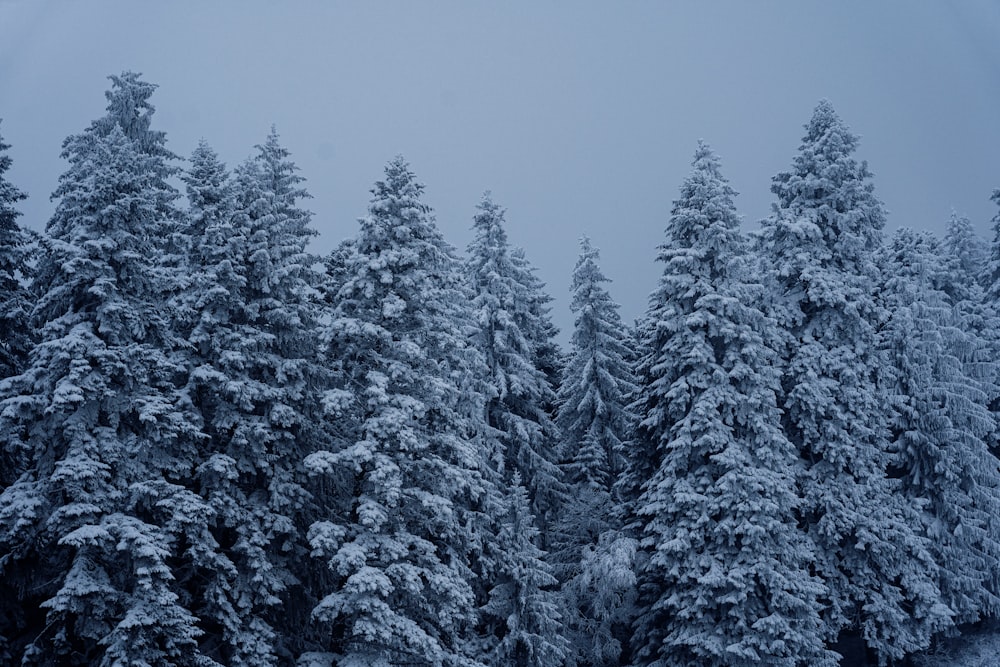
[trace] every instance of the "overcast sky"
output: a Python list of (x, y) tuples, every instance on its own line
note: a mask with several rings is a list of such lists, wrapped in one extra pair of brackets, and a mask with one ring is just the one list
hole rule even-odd
[(889, 230), (905, 225), (941, 232), (952, 208), (970, 217), (985, 237), (995, 210), (988, 197), (1000, 184), (1000, 2), (989, 0), (613, 2), (548, 1), (286, 2), (200, 0), (183, 2), (0, 0), (0, 132), (12, 146), (10, 179), (31, 196), (22, 207), (25, 223), (40, 230), (54, 208), (48, 197), (66, 166), (59, 157), (61, 141), (104, 113), (106, 75), (132, 69), (160, 86), (154, 98), (156, 121), (174, 151), (187, 157), (203, 136), (232, 167), (248, 155), (274, 123), (307, 180), (318, 238), (313, 250), (324, 253), (356, 230), (356, 219), (365, 213), (371, 187), (392, 155), (404, 153), (417, 173), (446, 238), (464, 250), (476, 203), (487, 188), (506, 209), (511, 242), (523, 246), (556, 300), (554, 317), (563, 330), (571, 326), (567, 288), (581, 233), (592, 237), (627, 321), (642, 313), (660, 272), (653, 256), (699, 137), (713, 145), (734, 188), (748, 230), (771, 209), (770, 178), (790, 164), (815, 103), (827, 97), (862, 140), (859, 152), (875, 173), (876, 190), (889, 211)]

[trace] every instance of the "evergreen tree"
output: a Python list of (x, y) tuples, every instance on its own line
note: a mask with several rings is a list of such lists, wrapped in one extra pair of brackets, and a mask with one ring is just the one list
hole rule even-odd
[(823, 616), (831, 640), (841, 631), (858, 632), (881, 659), (894, 659), (927, 646), (931, 634), (950, 624), (950, 611), (940, 603), (927, 541), (919, 536), (919, 517), (913, 505), (888, 478), (887, 399), (877, 388), (885, 362), (878, 350), (876, 327), (884, 318), (873, 297), (878, 274), (874, 254), (880, 244), (885, 215), (874, 193), (867, 165), (852, 158), (858, 142), (825, 100), (817, 106), (790, 171), (776, 175), (771, 189), (779, 198), (763, 228), (766, 262), (771, 266), (779, 299), (775, 307), (786, 335), (783, 386), (784, 428), (806, 466), (801, 482), (804, 499), (800, 521), (815, 544), (817, 572), (829, 590), (830, 600)]
[[(21, 213), (14, 205), (27, 197), (3, 176), (13, 162), (5, 152), (11, 147), (0, 138), (0, 397), (8, 391), (3, 382), (6, 378), (16, 375), (22, 371), (32, 343), (29, 315), (31, 308), (27, 288), (23, 282), (30, 277), (31, 270), (29, 265), (30, 237), (16, 222)], [(0, 661), (13, 661), (13, 655), (8, 652), (7, 639), (16, 634), (18, 625), (23, 623), (23, 610), (18, 602), (18, 593), (11, 587), (8, 579), (4, 578), (0, 580)], [(23, 457), (16, 449), (4, 444), (0, 450), (0, 489), (7, 487), (23, 472)]]
[(796, 524), (796, 452), (779, 427), (776, 324), (759, 309), (762, 287), (749, 281), (741, 261), (746, 246), (739, 233), (732, 190), (721, 174), (718, 159), (705, 144), (698, 145), (691, 174), (680, 189), (658, 258), (665, 266), (658, 290), (651, 297), (648, 333), (654, 337), (644, 345), (651, 353), (640, 363), (640, 438), (657, 463), (652, 477), (644, 483), (636, 510), (642, 526), (641, 543), (650, 557), (640, 576), (641, 609), (633, 642), (636, 665), (832, 665), (836, 662), (824, 646), (820, 610), (825, 588), (809, 571), (814, 554)]
[(179, 326), (189, 345), (187, 394), (193, 422), (199, 424), (196, 463), (190, 485), (199, 495), (205, 509), (193, 520), (176, 526), (187, 545), (177, 575), (192, 598), (203, 626), (210, 632), (204, 649), (223, 663), (233, 665), (272, 665), (301, 641), (303, 620), (289, 585), (296, 581), (296, 563), (306, 560), (301, 517), (309, 498), (295, 474), (301, 458), (314, 448), (319, 429), (315, 412), (322, 375), (316, 355), (317, 304), (314, 287), (317, 280), (306, 246), (311, 235), (308, 212), (298, 208), (298, 200), (306, 196), (295, 168), (273, 130), (254, 158), (242, 166), (235, 184), (213, 150), (202, 141), (191, 157), (191, 167), (184, 176), (190, 206), (184, 229), (187, 240), (188, 285), (174, 300)]
[(47, 226), (34, 288), (38, 298), (33, 314), (40, 336), (23, 374), (10, 380), (0, 413), (5, 447), (18, 449), (27, 464), (25, 472), (0, 495), (0, 545), (2, 576), (16, 591), (24, 617), (12, 642), (14, 658), (25, 665), (213, 665), (198, 649), (196, 620), (180, 602), (169, 566), (174, 542), (166, 526), (191, 510), (196, 499), (175, 481), (190, 465), (190, 450), (184, 446), (189, 428), (179, 408), (174, 382), (179, 370), (174, 354), (177, 346), (162, 312), (162, 299), (174, 283), (161, 266), (162, 242), (174, 225), (176, 191), (166, 183), (174, 172), (162, 133), (149, 130), (154, 108), (147, 101), (154, 88), (130, 72), (112, 79), (107, 115), (64, 142), (63, 156), (70, 164), (56, 191), (57, 209)]
[[(996, 304), (1000, 303), (1000, 210), (992, 218), (993, 241), (990, 250), (983, 282), (991, 303)], [(991, 200), (1000, 207), (1000, 187), (992, 193)]]
[[(17, 219), (21, 214), (15, 206), (27, 196), (3, 176), (12, 166), (12, 158), (5, 153), (10, 147), (0, 135), (0, 380), (19, 373), (22, 369), (32, 343), (31, 330), (28, 319), (31, 308), (25, 282), (31, 278), (31, 269), (29, 265), (31, 235), (18, 224)], [(6, 474), (1, 474), (0, 483), (7, 483)]]
[(989, 246), (975, 232), (969, 219), (952, 212), (942, 244), (944, 265), (935, 278), (935, 284), (943, 293), (952, 309), (960, 335), (951, 337), (950, 350), (962, 362), (964, 376), (985, 393), (985, 401), (993, 416), (994, 426), (984, 439), (995, 454), (1000, 452), (1000, 434), (997, 429), (996, 416), (1000, 411), (1000, 318), (997, 303), (991, 300), (983, 280), (989, 261)]
[(559, 432), (546, 407), (555, 403), (555, 394), (542, 364), (559, 366), (551, 351), (540, 357), (543, 341), (547, 341), (553, 329), (543, 313), (548, 298), (540, 293), (540, 284), (527, 265), (524, 257), (509, 246), (504, 228), (504, 212), (487, 193), (478, 207), (473, 226), (475, 237), (469, 246), (466, 270), (473, 289), (473, 307), (477, 327), (476, 344), (485, 356), (489, 379), (496, 393), (487, 406), (488, 424), (502, 434), (507, 474), (519, 473), (529, 494), (531, 510), (543, 528), (554, 515), (567, 493), (561, 470), (555, 463)]
[[(523, 248), (513, 246), (510, 250), (512, 263), (518, 268), (526, 286), (527, 310), (530, 315), (527, 321), (532, 324), (524, 329), (534, 351), (537, 367), (544, 375), (549, 385), (554, 390), (561, 385), (561, 372), (565, 364), (565, 360), (556, 340), (559, 331), (552, 321), (550, 304), (553, 298), (545, 292), (545, 285), (537, 276), (535, 267), (530, 263)], [(550, 416), (556, 413), (556, 393), (549, 393), (542, 406)]]
[(623, 451), (635, 419), (626, 406), (636, 388), (628, 362), (631, 352), (627, 346), (628, 335), (618, 313), (618, 307), (601, 283), (608, 282), (597, 263), (598, 252), (585, 237), (581, 242), (581, 254), (574, 269), (571, 286), (573, 296), (570, 308), (576, 315), (570, 355), (558, 394), (559, 409), (557, 422), (561, 429), (564, 455), (570, 460), (568, 482), (582, 484), (609, 494), (612, 486), (623, 468)]
[(335, 480), (345, 495), (343, 508), (331, 507), (329, 515), (313, 523), (308, 533), (314, 556), (328, 564), (333, 578), (312, 614), (328, 631), (328, 655), (343, 667), (369, 665), (480, 665), (468, 652), (476, 617), (470, 562), (478, 539), (471, 527), (471, 508), (488, 493), (489, 473), (483, 468), (487, 434), (482, 419), (486, 402), (475, 376), (483, 362), (468, 341), (471, 320), (459, 262), (436, 228), (429, 207), (420, 200), (423, 188), (400, 156), (387, 165), (384, 180), (376, 183), (368, 214), (362, 221), (359, 236), (344, 248), (337, 261), (342, 282), (325, 336), (334, 382), (324, 401), (331, 419), (339, 422), (336, 447), (309, 455), (305, 465), (319, 478)]
[[(970, 220), (953, 211), (948, 221), (942, 245), (955, 280), (967, 287), (961, 298), (973, 298), (973, 286), (981, 287), (981, 279), (987, 268), (989, 260), (989, 245), (975, 231)], [(948, 294), (953, 298), (958, 297), (958, 292)]]
[(969, 332), (962, 330), (962, 312), (951, 305), (940, 283), (956, 277), (935, 238), (904, 229), (896, 233), (889, 251), (886, 293), (893, 311), (885, 334), (886, 346), (894, 363), (896, 402), (893, 423), (895, 466), (899, 471), (902, 492), (924, 508), (922, 529), (938, 567), (938, 582), (943, 600), (954, 612), (957, 625), (975, 622), (997, 613), (997, 573), (1000, 569), (1000, 536), (994, 519), (1000, 512), (1000, 474), (984, 440), (996, 429), (986, 403), (986, 396), (975, 379), (968, 376), (957, 352), (968, 347)]
[[(617, 661), (621, 653), (623, 627), (628, 623), (627, 605), (634, 580), (629, 576), (600, 578), (586, 568), (606, 568), (611, 556), (631, 553), (618, 530), (612, 488), (623, 468), (625, 443), (630, 438), (635, 419), (626, 406), (635, 390), (629, 359), (628, 336), (615, 304), (602, 284), (608, 282), (597, 263), (599, 252), (583, 237), (580, 256), (573, 271), (571, 309), (576, 315), (570, 353), (559, 390), (557, 423), (561, 428), (563, 457), (567, 462), (569, 495), (551, 539), (556, 575), (561, 580), (567, 626), (572, 628), (576, 662), (586, 664), (604, 664)], [(627, 561), (618, 565), (629, 573), (631, 564)]]
[(504, 634), (487, 658), (490, 665), (498, 667), (546, 667), (563, 664), (569, 651), (569, 644), (563, 637), (557, 598), (550, 592), (557, 582), (543, 558), (545, 554), (537, 547), (538, 531), (529, 507), (527, 492), (520, 483), (520, 474), (515, 472), (512, 478), (507, 514), (502, 518), (498, 539), (508, 557), (500, 566), (489, 600), (484, 610), (487, 615), (504, 619)]

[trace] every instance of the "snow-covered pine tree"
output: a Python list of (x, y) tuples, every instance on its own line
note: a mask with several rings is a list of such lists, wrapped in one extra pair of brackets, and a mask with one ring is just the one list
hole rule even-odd
[[(962, 298), (972, 298), (971, 285), (974, 283), (981, 288), (981, 280), (987, 268), (989, 260), (989, 244), (976, 233), (970, 220), (965, 216), (952, 211), (947, 224), (942, 246), (955, 273), (955, 279), (964, 285), (968, 285), (969, 292), (962, 294)], [(952, 299), (957, 295), (951, 294)]]
[(489, 380), (495, 393), (487, 408), (488, 425), (501, 433), (508, 478), (518, 471), (531, 499), (531, 509), (543, 530), (565, 498), (566, 486), (556, 461), (558, 430), (548, 410), (555, 401), (555, 392), (542, 365), (558, 367), (558, 361), (550, 358), (555, 353), (540, 354), (553, 329), (544, 314), (547, 297), (540, 293), (541, 285), (521, 254), (510, 247), (504, 228), (504, 212), (486, 192), (478, 208), (473, 227), (475, 236), (468, 248), (466, 270), (473, 292), (473, 307), (477, 330), (474, 340), (486, 359)]
[(637, 504), (642, 547), (650, 556), (640, 575), (640, 610), (632, 645), (634, 664), (664, 666), (834, 665), (836, 656), (825, 649), (820, 611), (825, 588), (810, 572), (813, 555), (810, 543), (797, 527), (796, 450), (781, 432), (777, 396), (779, 385), (776, 323), (760, 310), (762, 285), (751, 282), (741, 262), (746, 249), (733, 201), (735, 193), (721, 174), (719, 160), (703, 142), (698, 145), (691, 174), (680, 188), (658, 257), (665, 269), (647, 311), (650, 355), (640, 362), (639, 437), (658, 463)]
[(598, 265), (599, 253), (585, 236), (581, 241), (581, 253), (573, 272), (571, 285), (572, 297), (570, 308), (576, 316), (569, 358), (564, 370), (558, 394), (558, 412), (557, 423), (561, 428), (563, 454), (569, 460), (567, 481), (572, 484), (581, 484), (610, 495), (612, 485), (622, 471), (625, 445), (634, 424), (634, 417), (627, 407), (635, 388), (633, 373), (627, 361), (632, 353), (628, 348), (629, 337), (618, 313), (618, 307), (602, 283), (609, 282)]
[(163, 134), (150, 129), (153, 87), (131, 72), (112, 78), (107, 115), (64, 142), (63, 156), (70, 163), (54, 195), (59, 204), (46, 229), (33, 290), (39, 296), (32, 315), (40, 334), (23, 374), (10, 380), (0, 412), (5, 446), (19, 448), (28, 464), (25, 472), (0, 495), (0, 549), (4, 579), (14, 587), (27, 618), (12, 643), (15, 660), (25, 665), (214, 665), (198, 651), (196, 620), (180, 602), (169, 566), (173, 543), (164, 525), (188, 508), (191, 495), (173, 481), (191, 466), (185, 434), (189, 427), (178, 407), (174, 381), (179, 369), (172, 352), (177, 348), (163, 313), (163, 299), (174, 283), (161, 267), (162, 241), (174, 226), (176, 192), (166, 181), (174, 172)]
[(483, 361), (470, 342), (471, 318), (460, 262), (435, 225), (429, 207), (421, 201), (422, 188), (402, 156), (387, 164), (384, 180), (376, 182), (368, 215), (360, 221), (360, 232), (336, 261), (342, 282), (325, 336), (334, 383), (323, 402), (338, 427), (339, 444), (307, 457), (305, 464), (314, 475), (337, 483), (345, 496), (345, 508), (334, 507), (308, 530), (313, 555), (329, 566), (331, 579), (312, 615), (328, 631), (327, 656), (342, 667), (405, 665), (481, 665), (469, 653), (476, 614), (470, 565), (477, 538), (471, 525), (471, 508), (487, 494), (490, 474), (484, 468), (487, 431), (483, 422), (485, 398), (480, 388)]
[[(959, 320), (959, 328), (964, 334), (952, 341), (952, 351), (962, 363), (965, 376), (975, 382), (986, 395), (986, 402), (996, 421), (1000, 408), (1000, 315), (997, 304), (991, 301), (983, 281), (989, 259), (989, 245), (975, 233), (970, 219), (952, 212), (942, 244), (945, 264), (936, 281), (939, 287), (946, 295), (955, 315)], [(1000, 452), (1000, 435), (996, 428), (986, 439), (994, 454)]]
[(932, 235), (901, 228), (886, 251), (886, 298), (892, 313), (882, 336), (894, 367), (892, 393), (895, 399), (892, 423), (894, 466), (901, 481), (901, 492), (922, 505), (922, 529), (938, 567), (938, 583), (944, 603), (955, 613), (955, 624), (969, 624), (998, 613), (997, 574), (1000, 570), (1000, 534), (994, 517), (1000, 516), (1000, 474), (985, 441), (996, 429), (979, 382), (965, 373), (966, 366), (958, 355), (969, 346), (970, 332), (962, 329), (963, 312), (951, 304), (942, 284), (956, 279), (954, 263)]
[(538, 531), (530, 510), (527, 491), (521, 484), (520, 473), (514, 472), (510, 484), (506, 515), (500, 518), (500, 528), (497, 538), (508, 558), (499, 564), (498, 571), (484, 611), (487, 616), (504, 619), (504, 634), (486, 658), (487, 663), (496, 667), (547, 667), (564, 664), (572, 648), (564, 637), (557, 597), (550, 592), (558, 582), (543, 559), (544, 554), (537, 545)]
[(533, 324), (524, 330), (535, 351), (536, 366), (544, 375), (553, 391), (543, 405), (550, 417), (556, 413), (556, 389), (560, 384), (561, 372), (565, 364), (565, 360), (556, 340), (559, 331), (551, 319), (551, 303), (553, 299), (545, 290), (546, 285), (538, 278), (536, 269), (528, 259), (525, 250), (520, 247), (512, 247), (510, 250), (512, 263), (521, 271), (527, 289), (525, 293), (528, 297), (527, 310), (530, 314), (530, 318), (526, 320)]
[[(0, 380), (19, 373), (22, 369), (32, 344), (32, 338), (28, 318), (31, 309), (26, 284), (30, 280), (31, 270), (29, 266), (31, 235), (18, 224), (17, 220), (21, 213), (15, 206), (27, 196), (12, 184), (5, 175), (12, 165), (12, 159), (6, 152), (10, 147), (0, 135)], [(0, 472), (0, 483), (10, 481)]]
[[(991, 304), (1000, 304), (1000, 210), (993, 216), (992, 223), (993, 239), (990, 248), (986, 267), (982, 278), (982, 282), (987, 292)], [(993, 190), (991, 200), (1000, 207), (1000, 188)]]
[(186, 394), (193, 423), (201, 425), (194, 443), (197, 451), (189, 486), (199, 494), (202, 511), (172, 525), (186, 545), (175, 572), (191, 599), (192, 608), (209, 634), (203, 649), (222, 663), (232, 665), (273, 665), (303, 633), (304, 618), (289, 601), (289, 583), (295, 581), (293, 562), (307, 561), (301, 515), (307, 495), (294, 475), (301, 459), (313, 446), (318, 427), (315, 411), (322, 374), (316, 354), (317, 303), (313, 286), (317, 281), (305, 246), (313, 232), (307, 227), (309, 214), (298, 207), (301, 180), (273, 130), (255, 157), (242, 166), (236, 183), (207, 143), (200, 142), (183, 177), (190, 205), (183, 228), (187, 255), (187, 284), (173, 300), (178, 329), (188, 342)]
[[(598, 266), (599, 253), (585, 236), (581, 241), (581, 253), (573, 271), (571, 311), (576, 315), (570, 351), (559, 389), (557, 423), (561, 429), (561, 451), (566, 464), (569, 495), (549, 538), (554, 569), (562, 584), (566, 624), (571, 635), (574, 664), (589, 665), (617, 664), (629, 620), (629, 604), (634, 585), (629, 559), (617, 565), (624, 576), (606, 576), (607, 565), (614, 556), (634, 553), (634, 541), (620, 534), (612, 489), (624, 465), (626, 444), (636, 421), (627, 406), (636, 390), (630, 363), (629, 335), (604, 284), (609, 281)], [(600, 567), (603, 577), (590, 569)]]
[(950, 624), (950, 610), (941, 603), (926, 539), (919, 535), (920, 518), (915, 507), (888, 478), (887, 398), (877, 388), (886, 361), (879, 352), (876, 328), (883, 318), (873, 296), (879, 277), (874, 255), (881, 242), (885, 214), (875, 194), (867, 164), (853, 158), (858, 141), (825, 100), (816, 107), (791, 170), (774, 176), (772, 190), (778, 197), (771, 216), (763, 222), (762, 245), (775, 282), (775, 310), (785, 334), (783, 391), (784, 429), (807, 468), (801, 478), (804, 500), (799, 519), (816, 546), (816, 571), (830, 591), (823, 617), (830, 640), (842, 632), (858, 632), (881, 659), (896, 659), (928, 645), (931, 635)]
[[(0, 137), (0, 398), (6, 393), (3, 380), (22, 371), (32, 344), (31, 328), (29, 322), (31, 307), (26, 284), (31, 272), (29, 264), (30, 240), (28, 232), (20, 227), (16, 219), (21, 215), (15, 204), (27, 197), (4, 176), (13, 162), (6, 151), (11, 147)], [(0, 577), (0, 662), (13, 662), (13, 655), (7, 651), (7, 638), (16, 634), (24, 613), (15, 590), (11, 588), (9, 579)], [(0, 489), (7, 487), (23, 472), (23, 453), (3, 442), (0, 452)]]

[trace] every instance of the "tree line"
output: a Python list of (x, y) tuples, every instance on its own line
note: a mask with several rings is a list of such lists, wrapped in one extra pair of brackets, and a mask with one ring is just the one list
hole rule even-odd
[(744, 233), (719, 158), (702, 142), (672, 208), (658, 254), (663, 276), (635, 325), (623, 323), (592, 244), (584, 237), (571, 281), (574, 327), (567, 351), (557, 346), (548, 297), (524, 251), (507, 240), (504, 209), (487, 193), (474, 211), (472, 241), (463, 256), (442, 237), (415, 175), (401, 156), (389, 162), (355, 234), (326, 257), (314, 256), (305, 182), (274, 129), (248, 160), (230, 170), (204, 140), (183, 163), (152, 123), (154, 85), (127, 71), (111, 78), (106, 114), (64, 141), (55, 212), (40, 234), (18, 224), (21, 193), (4, 175), (12, 164), (0, 139), (0, 661), (12, 665), (375, 667), (833, 666), (852, 639), (878, 664), (895, 664), (1000, 613), (1000, 375), (1000, 213), (992, 251), (957, 214), (942, 238), (905, 228), (886, 239), (885, 214), (852, 134), (827, 101), (817, 105), (790, 169), (772, 178), (773, 211), (755, 233)]

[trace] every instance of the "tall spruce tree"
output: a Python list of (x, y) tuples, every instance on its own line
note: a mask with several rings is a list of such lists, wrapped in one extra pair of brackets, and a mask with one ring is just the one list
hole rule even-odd
[(772, 214), (763, 224), (763, 243), (777, 291), (776, 310), (785, 334), (782, 406), (785, 432), (806, 466), (801, 481), (804, 500), (799, 519), (816, 546), (816, 571), (830, 591), (824, 619), (830, 640), (842, 632), (858, 632), (881, 659), (894, 659), (927, 646), (933, 633), (950, 624), (950, 610), (941, 603), (926, 539), (919, 535), (919, 516), (912, 502), (900, 493), (888, 476), (887, 398), (877, 388), (884, 361), (879, 352), (876, 328), (884, 318), (873, 296), (879, 278), (874, 254), (881, 243), (885, 214), (875, 194), (867, 166), (852, 157), (858, 142), (826, 100), (817, 105), (791, 170), (774, 176), (772, 190), (777, 197)]
[(633, 641), (634, 661), (642, 665), (835, 665), (834, 655), (825, 649), (820, 611), (825, 589), (809, 569), (814, 556), (809, 543), (797, 527), (796, 450), (781, 432), (777, 396), (779, 385), (776, 325), (760, 309), (762, 286), (751, 282), (741, 261), (746, 249), (733, 203), (734, 192), (722, 176), (718, 159), (703, 142), (696, 150), (693, 169), (674, 205), (659, 258), (665, 269), (648, 311), (648, 355), (640, 363), (639, 436), (657, 464), (651, 478), (643, 484), (636, 511), (642, 526), (641, 543), (650, 558), (640, 574), (641, 609)]
[[(561, 427), (562, 442), (560, 448), (566, 464), (569, 497), (552, 532), (553, 564), (561, 582), (566, 622), (572, 637), (575, 664), (600, 665), (617, 663), (622, 651), (634, 581), (629, 560), (634, 542), (620, 534), (613, 488), (624, 466), (625, 451), (635, 420), (627, 406), (635, 392), (628, 333), (604, 284), (609, 281), (598, 266), (599, 253), (585, 236), (581, 241), (581, 253), (573, 272), (571, 309), (576, 315), (570, 350), (558, 394), (557, 424)], [(623, 571), (625, 576), (607, 576), (607, 565), (616, 555), (625, 555), (627, 560), (613, 569)]]
[(508, 478), (517, 471), (529, 493), (531, 510), (542, 528), (553, 518), (566, 493), (562, 472), (557, 465), (558, 430), (549, 411), (556, 398), (549, 376), (557, 371), (546, 372), (544, 366), (559, 367), (551, 347), (545, 347), (553, 327), (544, 315), (546, 297), (540, 293), (541, 286), (522, 255), (510, 247), (504, 227), (504, 213), (487, 192), (478, 207), (473, 226), (475, 236), (468, 248), (466, 270), (473, 292), (473, 306), (477, 329), (474, 341), (485, 357), (489, 380), (495, 392), (487, 407), (488, 425), (501, 433)]
[(963, 312), (950, 303), (943, 286), (957, 275), (940, 243), (929, 234), (903, 229), (896, 233), (888, 250), (886, 295), (892, 312), (883, 337), (895, 370), (891, 394), (896, 397), (892, 422), (894, 463), (900, 477), (902, 493), (920, 503), (923, 510), (922, 534), (927, 537), (938, 568), (938, 584), (944, 601), (953, 611), (955, 624), (969, 624), (997, 614), (997, 573), (1000, 569), (1000, 535), (994, 519), (1000, 512), (1000, 474), (985, 441), (996, 429), (979, 381), (965, 373), (968, 366), (957, 356), (970, 347), (971, 332), (963, 329)]
[[(19, 373), (22, 369), (32, 344), (31, 328), (28, 319), (31, 308), (26, 283), (31, 278), (31, 268), (29, 264), (31, 235), (18, 224), (17, 220), (21, 213), (16, 207), (17, 203), (25, 199), (27, 195), (14, 186), (5, 176), (12, 164), (12, 159), (6, 152), (10, 147), (0, 135), (0, 380)], [(0, 474), (0, 484), (8, 481)]]
[[(29, 320), (31, 305), (25, 281), (30, 279), (31, 269), (29, 265), (30, 241), (29, 234), (18, 224), (17, 219), (21, 214), (15, 205), (27, 196), (3, 176), (11, 168), (12, 158), (4, 152), (11, 147), (0, 138), (0, 397), (9, 392), (2, 380), (18, 374), (22, 371), (32, 344), (31, 327)], [(23, 610), (18, 599), (18, 594), (6, 577), (0, 580), (0, 661), (13, 661), (13, 655), (8, 651), (7, 640), (18, 632), (17, 628), (23, 621)], [(26, 462), (22, 452), (8, 442), (0, 446), (0, 489), (7, 487), (22, 473)]]
[(306, 458), (306, 467), (319, 477), (337, 482), (344, 494), (344, 507), (334, 507), (308, 530), (313, 555), (330, 568), (331, 579), (312, 615), (327, 631), (327, 656), (345, 667), (376, 665), (477, 665), (470, 641), (476, 621), (471, 563), (478, 540), (471, 511), (488, 494), (489, 471), (485, 469), (488, 433), (483, 422), (485, 399), (480, 387), (481, 358), (469, 341), (471, 318), (460, 262), (441, 236), (421, 195), (423, 188), (401, 156), (387, 164), (384, 180), (376, 182), (368, 215), (362, 219), (359, 235), (338, 255), (338, 297), (325, 333), (328, 359), (334, 375), (325, 402), (331, 419), (339, 423), (336, 445)]
[(107, 115), (64, 142), (63, 156), (70, 165), (54, 195), (59, 204), (47, 226), (34, 289), (39, 297), (32, 315), (41, 332), (23, 374), (10, 380), (0, 413), (5, 447), (19, 448), (28, 467), (0, 496), (0, 549), (4, 579), (15, 587), (24, 616), (12, 641), (14, 658), (25, 665), (213, 665), (198, 649), (196, 619), (180, 602), (169, 565), (174, 543), (166, 526), (191, 508), (192, 495), (175, 481), (191, 466), (190, 451), (184, 444), (189, 426), (178, 407), (176, 345), (162, 310), (162, 300), (175, 284), (162, 265), (163, 240), (174, 229), (176, 192), (166, 181), (175, 172), (163, 133), (150, 129), (153, 87), (131, 72), (112, 78)]
[(188, 343), (188, 410), (200, 430), (195, 439), (197, 454), (189, 487), (196, 490), (205, 510), (177, 526), (186, 546), (176, 570), (208, 635), (204, 649), (219, 661), (231, 665), (272, 665), (299, 646), (308, 616), (296, 611), (302, 605), (293, 583), (298, 584), (298, 563), (307, 561), (303, 521), (309, 497), (296, 475), (302, 457), (316, 447), (320, 428), (316, 411), (322, 377), (316, 350), (318, 309), (314, 286), (318, 281), (306, 248), (310, 237), (309, 214), (298, 206), (307, 193), (274, 129), (252, 159), (243, 165), (235, 182), (207, 143), (198, 144), (184, 178), (190, 207), (183, 227), (187, 250), (187, 286), (174, 299), (178, 327)]
[(564, 370), (558, 394), (558, 412), (557, 423), (561, 428), (563, 455), (570, 462), (567, 481), (573, 484), (582, 484), (610, 495), (613, 484), (623, 469), (624, 450), (635, 419), (626, 406), (636, 388), (628, 360), (632, 353), (628, 346), (628, 335), (618, 313), (618, 307), (602, 284), (608, 281), (597, 264), (599, 253), (585, 237), (581, 242), (581, 253), (574, 269), (571, 283), (572, 299), (570, 307), (576, 316), (569, 358)]

